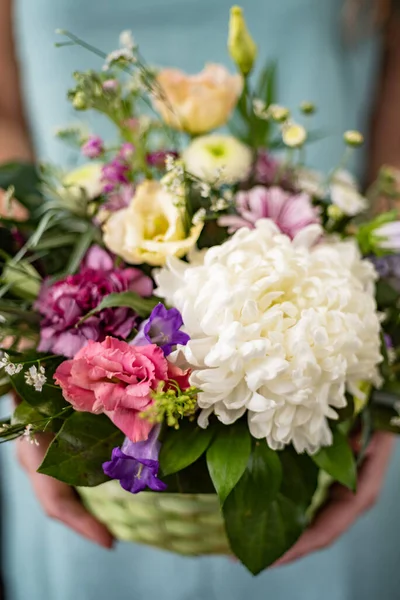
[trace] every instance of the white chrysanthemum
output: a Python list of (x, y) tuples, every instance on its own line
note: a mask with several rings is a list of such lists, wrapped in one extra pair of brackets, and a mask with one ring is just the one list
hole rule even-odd
[(252, 153), (250, 149), (232, 136), (211, 134), (195, 138), (183, 153), (183, 160), (187, 171), (196, 177), (209, 183), (218, 185), (235, 183), (244, 180), (248, 176), (252, 162)]
[(360, 380), (375, 382), (379, 380), (377, 365), (380, 361), (380, 325), (374, 298), (375, 271), (372, 265), (361, 258), (354, 241), (335, 241), (314, 245), (321, 233), (319, 226), (313, 225), (301, 231), (293, 241), (279, 232), (270, 220), (259, 220), (255, 230), (241, 229), (228, 241), (207, 251), (202, 264), (191, 265), (172, 258), (156, 276), (158, 287), (157, 294), (181, 311), (186, 328), (191, 337), (187, 346), (179, 348), (174, 360), (185, 362), (192, 367), (191, 384), (201, 388), (198, 403), (203, 410), (198, 423), (206, 427), (208, 415), (214, 412), (223, 423), (230, 424), (247, 412), (250, 431), (254, 437), (266, 439), (271, 448), (278, 449), (292, 442), (298, 452), (307, 451), (312, 453), (333, 441), (328, 420), (337, 417), (335, 409), (346, 406), (345, 390), (355, 391)]

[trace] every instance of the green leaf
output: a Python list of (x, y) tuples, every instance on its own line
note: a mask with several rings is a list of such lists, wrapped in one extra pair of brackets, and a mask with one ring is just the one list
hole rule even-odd
[[(65, 360), (61, 357), (48, 359), (42, 355), (37, 355), (24, 358), (24, 369), (19, 373), (10, 377), (13, 386), (18, 396), (45, 417), (51, 417), (60, 413), (63, 409), (70, 405), (63, 399), (61, 388), (54, 385), (53, 378), (54, 373), (59, 364)], [(40, 358), (40, 364), (44, 366), (47, 382), (43, 387), (41, 392), (36, 391), (33, 386), (27, 385), (24, 374), (31, 365), (38, 365), (38, 358)]]
[(376, 298), (378, 306), (382, 308), (390, 307), (397, 304), (399, 299), (399, 295), (398, 291), (394, 289), (390, 283), (386, 281), (381, 279), (376, 284)]
[(13, 414), (11, 421), (11, 425), (26, 425), (31, 424), (38, 421), (43, 421), (43, 415), (25, 401), (22, 401), (16, 408)]
[(159, 302), (159, 300), (155, 298), (143, 298), (134, 292), (128, 291), (127, 292), (117, 293), (112, 293), (103, 298), (97, 307), (85, 315), (78, 324), (82, 323), (91, 316), (107, 308), (122, 307), (127, 307), (133, 309), (137, 314), (143, 318), (148, 317), (153, 309)]
[(295, 503), (307, 509), (313, 497), (318, 484), (318, 477), (319, 469), (311, 458), (306, 454), (297, 454), (293, 447), (289, 446), (282, 450), (279, 454), (283, 470), (281, 493), (286, 497)]
[(66, 268), (65, 269), (65, 274), (72, 274), (76, 272), (82, 261), (85, 255), (92, 243), (95, 236), (95, 230), (90, 226), (83, 234), (78, 237), (77, 241), (73, 249), (69, 260)]
[(356, 463), (354, 455), (348, 442), (345, 436), (336, 429), (333, 433), (333, 443), (330, 447), (323, 448), (316, 454), (311, 457), (317, 465), (339, 482), (354, 491), (356, 490), (357, 476)]
[(14, 197), (20, 201), (28, 210), (33, 211), (42, 204), (43, 200), (39, 192), (39, 176), (35, 165), (30, 163), (16, 162), (10, 162), (0, 166), (0, 188), (7, 189), (10, 185), (14, 186)]
[(124, 436), (111, 422), (105, 415), (97, 415), (81, 412), (75, 412), (64, 424), (51, 444), (43, 461), (37, 472), (51, 476), (72, 486), (96, 486), (108, 480), (102, 469), (102, 463), (110, 459), (113, 448), (122, 444)]
[(247, 466), (251, 450), (251, 438), (246, 421), (238, 421), (230, 426), (220, 426), (212, 442), (207, 451), (207, 462), (209, 473), (222, 504), (229, 494), (241, 478)]
[(161, 471), (165, 475), (169, 475), (180, 471), (193, 463), (200, 458), (207, 449), (212, 439), (214, 431), (211, 425), (206, 429), (202, 429), (195, 423), (184, 419), (177, 430), (170, 428), (167, 431), (164, 439), (163, 439), (159, 458)]
[(273, 563), (291, 547), (303, 531), (307, 523), (305, 512), (302, 507), (284, 496), (280, 491), (282, 479), (282, 469), (278, 454), (270, 449), (265, 442), (257, 442), (249, 461), (246, 471), (239, 482), (227, 498), (223, 507), (226, 530), (232, 550), (245, 566), (255, 575)]

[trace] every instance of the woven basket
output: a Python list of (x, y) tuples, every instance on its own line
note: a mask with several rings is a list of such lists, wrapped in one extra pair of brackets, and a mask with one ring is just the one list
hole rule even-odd
[[(214, 494), (181, 494), (144, 492), (134, 495), (123, 490), (117, 481), (111, 481), (94, 488), (82, 488), (78, 490), (87, 509), (107, 526), (116, 539), (149, 545), (183, 555), (227, 555), (231, 553), (225, 531), (218, 497)], [(321, 472), (319, 484), (308, 512), (310, 521), (324, 502), (332, 480)]]
[(80, 488), (79, 492), (88, 510), (107, 526), (113, 535), (120, 540), (146, 544), (173, 552), (185, 555), (230, 554), (229, 546), (225, 533), (218, 497), (214, 494), (183, 494), (142, 492), (136, 496), (123, 490), (117, 481), (111, 481), (94, 488)]

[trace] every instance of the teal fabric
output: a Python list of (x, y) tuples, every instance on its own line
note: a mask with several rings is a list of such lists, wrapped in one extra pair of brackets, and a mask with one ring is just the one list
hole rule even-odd
[[(241, 600), (245, 598), (283, 600), (375, 600), (379, 597), (394, 600), (400, 597), (400, 571), (398, 567), (400, 536), (400, 447), (396, 451), (380, 502), (331, 548), (286, 567), (273, 569), (253, 579), (241, 566), (225, 558), (185, 558), (139, 546), (120, 544), (111, 553), (93, 546), (59, 524), (45, 518), (24, 475), (14, 463), (12, 446), (1, 449), (2, 471), (5, 576), (10, 600), (172, 600)], [(56, 28), (67, 28), (107, 51), (116, 46), (119, 31), (128, 28), (133, 30), (149, 63), (178, 66), (186, 70), (199, 70), (205, 61), (229, 62), (226, 47), (228, 0), (75, 0), (17, 0), (15, 22), (25, 100), (39, 157), (73, 165), (77, 157), (51, 136), (52, 129), (78, 119), (64, 99), (72, 70), (99, 66), (98, 59), (77, 48), (53, 49)], [(341, 37), (340, 0), (243, 0), (243, 4), (251, 31), (259, 43), (260, 60), (279, 58), (279, 100), (294, 109), (303, 99), (311, 99), (319, 105), (314, 126), (323, 130), (327, 137), (310, 148), (309, 157), (313, 166), (328, 169), (338, 161), (342, 151), (341, 133), (349, 127), (367, 131), (377, 77), (380, 49), (379, 38), (370, 37), (348, 47)], [(361, 154), (358, 169), (362, 172)]]

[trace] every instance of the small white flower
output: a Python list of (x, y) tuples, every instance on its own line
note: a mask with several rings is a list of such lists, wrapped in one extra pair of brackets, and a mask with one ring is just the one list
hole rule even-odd
[(248, 175), (251, 168), (252, 160), (252, 154), (250, 149), (235, 138), (231, 136), (213, 134), (199, 137), (193, 140), (183, 153), (183, 158), (187, 172), (211, 185), (219, 185), (235, 183), (244, 180)]
[(273, 120), (278, 122), (281, 123), (285, 122), (290, 116), (290, 112), (288, 108), (282, 106), (277, 104), (271, 104), (268, 108), (268, 115), (270, 115)]
[(33, 386), (36, 391), (41, 392), (43, 388), (43, 385), (47, 382), (47, 378), (45, 374), (45, 370), (43, 366), (39, 366), (39, 370), (35, 365), (29, 368), (28, 371), (24, 374), (27, 385)]
[(8, 354), (4, 352), (3, 355), (2, 359), (0, 361), (0, 369), (3, 368), (8, 375), (12, 376), (16, 374), (20, 373), (23, 368), (23, 365), (19, 363), (16, 364), (11, 362)]
[(206, 212), (205, 208), (200, 208), (194, 215), (192, 221), (193, 225), (196, 225), (203, 222), (206, 216)]
[(121, 33), (119, 39), (120, 46), (127, 49), (132, 50), (136, 48), (137, 46), (131, 31), (130, 30), (126, 30), (122, 32)]
[(354, 216), (366, 210), (368, 206), (367, 200), (359, 193), (355, 179), (348, 171), (342, 170), (337, 170), (333, 175), (330, 181), (329, 188), (332, 203), (340, 209), (344, 215), (350, 216)]
[(260, 119), (265, 120), (269, 120), (270, 116), (269, 112), (267, 111), (265, 102), (258, 98), (253, 99), (253, 110), (255, 115)]
[(218, 198), (211, 203), (211, 207), (210, 207), (213, 212), (219, 212), (225, 210), (229, 205), (229, 203), (223, 198)]
[(202, 198), (208, 198), (210, 195), (211, 189), (210, 185), (204, 182), (203, 181), (200, 185), (200, 194)]
[(305, 142), (307, 138), (307, 133), (306, 129), (302, 126), (293, 122), (289, 122), (283, 125), (282, 130), (282, 139), (285, 145), (291, 148), (297, 148), (302, 146)]
[(33, 444), (39, 447), (39, 443), (33, 432), (33, 426), (32, 424), (28, 424), (25, 428), (24, 432), (22, 435), (23, 438), (31, 444)]
[(400, 427), (400, 403), (398, 400), (394, 405), (394, 409), (398, 414), (398, 416), (393, 417), (390, 422), (391, 425), (396, 427)]
[(113, 51), (107, 55), (105, 62), (103, 66), (103, 71), (107, 71), (114, 63), (123, 60), (127, 62), (132, 63), (136, 62), (136, 59), (131, 49), (125, 48), (121, 48)]

